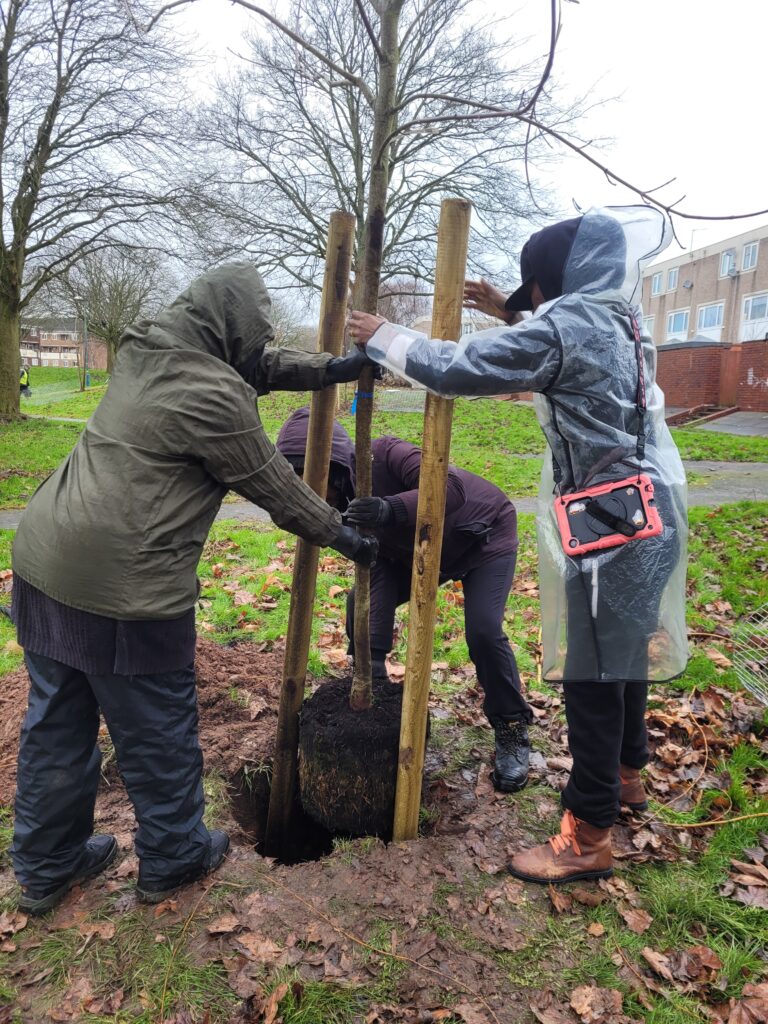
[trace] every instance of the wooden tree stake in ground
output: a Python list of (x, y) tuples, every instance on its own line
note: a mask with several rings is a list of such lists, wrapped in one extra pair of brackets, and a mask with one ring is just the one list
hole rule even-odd
[[(304, 697), (318, 565), (319, 548), (300, 539), (296, 548), (280, 701), (272, 782), (265, 843), (266, 854), (279, 857), (283, 848), (293, 806), (299, 729), (299, 713)], [(338, 357), (342, 350), (355, 223), (355, 216), (337, 210), (331, 215), (321, 308), (318, 349)], [(326, 496), (337, 388), (331, 387), (312, 395), (305, 461), (304, 480), (321, 497)]]
[[(428, 393), (426, 399), (410, 607), (393, 838), (397, 841), (415, 839), (418, 831), (436, 611), (450, 447), (453, 402)], [(432, 337), (457, 341), (461, 333), (463, 289), (465, 276), (471, 208), (470, 203), (461, 199), (443, 200), (439, 227), (432, 328)]]

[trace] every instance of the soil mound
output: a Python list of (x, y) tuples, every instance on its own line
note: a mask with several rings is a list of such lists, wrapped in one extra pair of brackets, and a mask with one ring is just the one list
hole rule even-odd
[[(247, 640), (223, 646), (199, 637), (197, 644), (196, 663), (201, 744), (204, 755), (206, 772), (216, 771), (229, 780), (247, 764), (258, 764), (271, 759), (272, 754), (283, 658), (283, 648), (266, 649)], [(28, 677), (24, 668), (0, 679), (0, 804), (11, 805), (15, 791), (17, 753), (20, 727), (27, 707)], [(105, 753), (97, 814), (100, 826), (131, 825), (118, 821), (123, 811), (130, 816), (130, 808), (109, 748), (106, 732), (102, 730), (102, 747)]]

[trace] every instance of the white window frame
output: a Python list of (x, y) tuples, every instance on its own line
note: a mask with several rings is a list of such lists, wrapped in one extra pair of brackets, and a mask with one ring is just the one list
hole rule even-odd
[(650, 293), (652, 297), (661, 294), (663, 281), (663, 272), (656, 272), (651, 278), (651, 288)]
[[(757, 265), (759, 249), (759, 241), (754, 241), (744, 245), (742, 256), (742, 271), (750, 271), (755, 269)], [(747, 266), (747, 253), (754, 254), (754, 257), (751, 262)]]
[(670, 268), (667, 272), (667, 291), (674, 291), (678, 288), (679, 272), (679, 268), (675, 267), (676, 268)]
[[(698, 306), (697, 311), (697, 331), (706, 330), (711, 330), (722, 327), (724, 323), (724, 301), (710, 303)], [(712, 325), (706, 326), (701, 323), (703, 313), (707, 310), (719, 308), (720, 314), (719, 323)]]
[(643, 332), (649, 337), (653, 338), (655, 322), (655, 315), (643, 317)]
[[(768, 291), (762, 291), (744, 297), (742, 308), (742, 322), (747, 323), (768, 318)], [(762, 298), (766, 297), (767, 302), (766, 315), (762, 317), (747, 317), (747, 305), (757, 298)]]
[[(675, 310), (672, 310), (667, 313), (666, 330), (666, 341), (676, 341), (687, 340), (687, 336), (690, 328), (690, 307), (686, 307)], [(670, 331), (670, 324), (671, 318), (682, 314), (686, 317), (684, 330)], [(684, 334), (684, 338), (679, 336)]]
[[(720, 268), (719, 277), (724, 278), (732, 275), (728, 271), (736, 269), (736, 255), (733, 249), (722, 251), (720, 259)], [(726, 258), (728, 261), (727, 267), (725, 263)]]

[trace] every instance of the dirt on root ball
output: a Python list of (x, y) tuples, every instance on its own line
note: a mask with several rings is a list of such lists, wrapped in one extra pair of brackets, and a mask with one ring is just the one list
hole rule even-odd
[(374, 686), (374, 705), (369, 711), (353, 712), (349, 705), (351, 679), (343, 678), (324, 682), (303, 706), (300, 721), (299, 775), (302, 807), (310, 817), (331, 832), (360, 836), (378, 836), (386, 840), (391, 838), (397, 771), (402, 700), (402, 687), (387, 681), (377, 681)]

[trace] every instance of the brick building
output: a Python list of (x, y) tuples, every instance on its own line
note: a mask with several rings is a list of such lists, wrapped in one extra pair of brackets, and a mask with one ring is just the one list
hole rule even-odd
[(735, 343), (765, 339), (768, 335), (768, 225), (652, 265), (643, 274), (642, 302), (646, 329), (658, 346), (697, 338)]
[[(81, 322), (72, 317), (40, 317), (23, 322), (21, 327), (20, 348), (21, 363), (28, 366), (77, 367), (82, 365), (83, 355), (83, 338), (80, 328)], [(90, 369), (105, 369), (107, 364), (106, 345), (102, 340), (89, 332), (88, 343), (88, 364)]]

